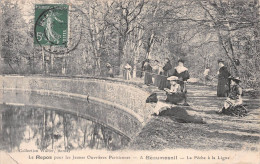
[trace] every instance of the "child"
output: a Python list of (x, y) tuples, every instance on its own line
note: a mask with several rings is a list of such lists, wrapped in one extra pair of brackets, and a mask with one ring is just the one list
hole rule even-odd
[(242, 104), (243, 100), (242, 99), (242, 89), (239, 84), (242, 81), (238, 78), (240, 77), (229, 77), (229, 78), (231, 81), (231, 85), (229, 94), (225, 102), (224, 103), (224, 107), (217, 113), (222, 113), (232, 115), (239, 115), (239, 116), (243, 115), (248, 112), (247, 111), (246, 109)]
[(178, 104), (182, 102), (182, 104), (185, 98), (185, 93), (181, 91), (181, 87), (179, 83), (178, 85), (178, 80), (179, 80), (177, 76), (172, 76), (166, 79), (169, 80), (171, 85), (170, 88), (171, 89), (165, 88), (164, 89), (166, 92), (167, 97), (166, 102), (171, 102), (173, 104)]

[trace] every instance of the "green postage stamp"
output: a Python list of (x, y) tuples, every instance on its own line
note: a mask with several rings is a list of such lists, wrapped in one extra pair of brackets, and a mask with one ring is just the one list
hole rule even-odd
[(69, 6), (65, 4), (36, 4), (35, 7), (35, 20), (34, 39), (34, 43), (38, 45), (48, 45), (65, 46), (67, 45), (68, 35), (68, 10)]

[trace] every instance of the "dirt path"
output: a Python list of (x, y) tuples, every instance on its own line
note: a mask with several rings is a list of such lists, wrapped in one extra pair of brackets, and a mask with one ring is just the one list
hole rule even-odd
[[(205, 149), (244, 150), (250, 150), (254, 151), (259, 149), (260, 129), (260, 105), (259, 98), (255, 98), (243, 97), (244, 103), (249, 111), (248, 116), (242, 118), (216, 114), (217, 109), (222, 108), (225, 98), (220, 98), (216, 97), (216, 89), (210, 86), (188, 85), (188, 102), (191, 106), (186, 109), (189, 115), (202, 117), (206, 124), (181, 123), (170, 117), (160, 117), (162, 116), (152, 117), (132, 143), (130, 145), (131, 150), (132, 149), (144, 150), (159, 149), (192, 148), (193, 149)], [(165, 100), (165, 95), (163, 91), (159, 91), (154, 87), (148, 87), (153, 91), (158, 93), (159, 101)]]

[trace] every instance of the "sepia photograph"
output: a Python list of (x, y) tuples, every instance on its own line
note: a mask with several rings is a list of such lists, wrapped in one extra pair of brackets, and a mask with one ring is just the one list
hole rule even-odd
[(147, 164), (154, 163), (193, 164), (260, 164), (260, 0), (0, 0), (0, 164), (80, 164), (93, 163), (130, 164), (134, 163)]

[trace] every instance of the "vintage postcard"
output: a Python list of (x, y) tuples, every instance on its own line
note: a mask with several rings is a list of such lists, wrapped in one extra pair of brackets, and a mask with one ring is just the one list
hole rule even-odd
[(125, 163), (166, 163), (245, 164), (260, 164), (260, 158), (260, 7), (260, 0), (0, 0), (0, 164), (46, 164)]

